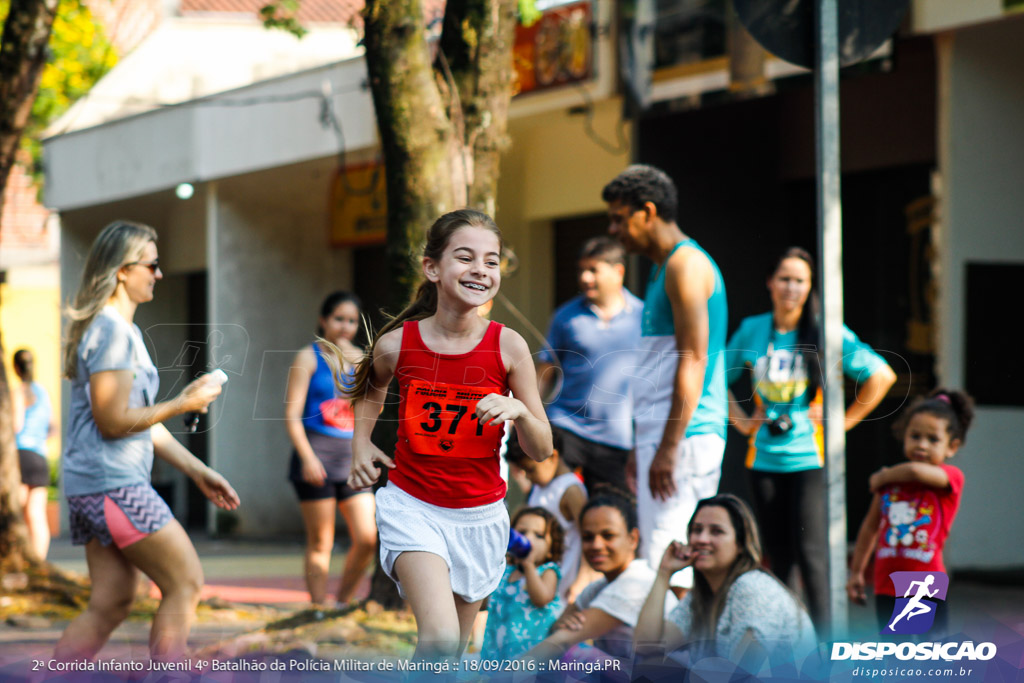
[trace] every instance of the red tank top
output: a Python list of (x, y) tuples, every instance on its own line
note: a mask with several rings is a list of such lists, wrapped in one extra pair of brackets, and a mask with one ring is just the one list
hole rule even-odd
[(468, 508), (493, 503), (505, 497), (506, 485), (500, 476), (498, 453), (505, 426), (488, 426), (479, 424), (475, 415), (476, 403), (489, 393), (509, 394), (507, 375), (501, 355), (499, 342), (502, 325), (492, 321), (479, 344), (468, 353), (447, 355), (437, 353), (427, 348), (420, 335), (418, 321), (408, 321), (403, 324), (401, 348), (395, 372), (400, 388), (400, 416), (394, 469), (389, 472), (389, 480), (404, 491), (425, 502), (447, 508)]

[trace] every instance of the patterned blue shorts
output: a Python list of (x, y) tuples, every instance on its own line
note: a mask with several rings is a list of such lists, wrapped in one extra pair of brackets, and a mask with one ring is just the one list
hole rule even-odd
[(150, 484), (137, 484), (99, 493), (68, 497), (72, 545), (85, 545), (94, 537), (104, 546), (114, 543), (119, 549), (136, 542), (161, 529), (174, 519), (169, 507)]

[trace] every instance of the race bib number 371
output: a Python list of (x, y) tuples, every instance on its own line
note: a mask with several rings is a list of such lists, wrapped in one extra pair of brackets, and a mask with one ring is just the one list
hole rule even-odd
[(503, 425), (492, 426), (481, 424), (475, 414), (477, 402), (486, 395), (501, 392), (497, 387), (467, 386), (411, 380), (409, 385), (403, 410), (404, 427), (412, 452), (423, 455), (474, 458), (493, 457), (502, 434)]

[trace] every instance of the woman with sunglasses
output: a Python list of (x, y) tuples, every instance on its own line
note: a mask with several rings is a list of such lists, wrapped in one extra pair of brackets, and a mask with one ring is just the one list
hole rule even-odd
[(149, 642), (151, 658), (173, 662), (183, 655), (203, 583), (202, 567), (190, 539), (150, 483), (154, 454), (186, 474), (216, 506), (230, 511), (238, 506), (239, 498), (227, 481), (184, 448), (161, 423), (183, 413), (204, 412), (221, 391), (219, 383), (200, 377), (169, 401), (153, 402), (158, 390), (158, 374), (133, 319), (138, 306), (153, 299), (154, 286), (162, 276), (157, 258), (156, 232), (148, 226), (119, 220), (103, 228), (90, 249), (74, 304), (67, 310), (69, 321), (64, 352), (64, 374), (71, 382), (70, 408), (63, 461), (63, 483), (68, 500), (72, 544), (84, 545), (92, 587), (88, 608), (68, 625), (56, 647), (55, 657), (66, 660), (94, 659), (114, 629), (127, 617), (134, 599), (140, 570), (156, 583), (163, 597), (152, 623)]
[[(730, 494), (719, 495), (699, 501), (687, 529), (687, 544), (675, 540), (668, 546), (661, 560), (655, 581), (640, 613), (635, 630), (635, 648), (638, 656), (670, 653), (674, 659), (683, 655), (692, 661), (704, 656), (719, 656), (743, 664), (754, 674), (765, 654), (772, 663), (805, 657), (815, 646), (814, 628), (807, 613), (792, 593), (770, 573), (761, 568), (761, 548), (757, 526), (750, 508), (740, 499)], [(691, 565), (694, 570), (694, 587), (665, 618), (664, 613), (671, 575)]]

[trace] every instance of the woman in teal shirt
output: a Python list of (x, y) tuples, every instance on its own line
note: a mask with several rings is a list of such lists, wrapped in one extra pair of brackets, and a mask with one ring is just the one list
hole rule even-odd
[[(752, 372), (755, 411), (749, 416), (730, 393), (730, 421), (737, 430), (751, 438), (745, 465), (750, 469), (755, 508), (773, 573), (784, 581), (796, 581), (791, 575), (795, 564), (799, 568), (810, 612), (819, 632), (827, 632), (828, 608), (826, 529), (822, 505), (825, 495), (821, 420), (820, 367), (815, 298), (812, 294), (812, 260), (807, 251), (793, 246), (782, 254), (767, 282), (772, 301), (772, 312), (745, 318), (727, 344), (728, 384), (733, 384), (748, 367)], [(845, 426), (847, 431), (867, 416), (883, 398), (897, 378), (886, 362), (844, 325), (843, 332), (843, 373), (859, 383), (856, 398), (846, 409)]]

